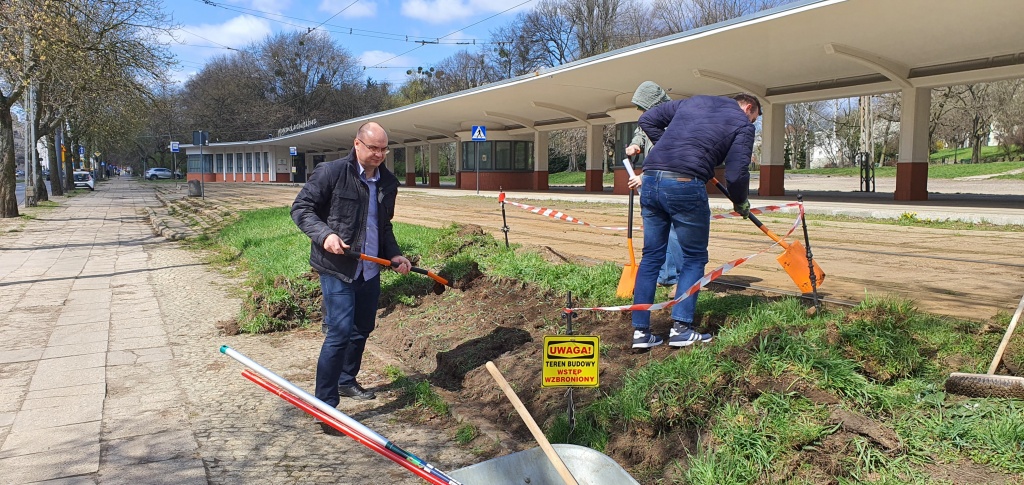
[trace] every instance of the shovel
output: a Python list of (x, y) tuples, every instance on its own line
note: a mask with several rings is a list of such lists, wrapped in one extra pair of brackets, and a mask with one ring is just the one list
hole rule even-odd
[[(749, 218), (759, 229), (782, 247), (785, 251), (776, 259), (798, 287), (804, 293), (811, 293), (814, 289), (810, 281), (809, 266), (805, 248), (798, 241), (788, 244), (764, 225), (754, 214), (749, 214)], [(816, 261), (811, 260), (816, 278), (816, 286), (820, 287), (823, 282), (825, 274)], [(728, 190), (714, 176), (711, 180), (724, 195), (729, 196)]]
[[(411, 271), (427, 276), (435, 282), (432, 290), (434, 294), (439, 295), (445, 291), (445, 286), (455, 288), (450, 281), (430, 271), (418, 267), (412, 266)], [(376, 263), (388, 267), (396, 268), (399, 264), (389, 260), (371, 256), (361, 253), (347, 253), (345, 254), (358, 255), (359, 259)]]
[(629, 196), (628, 230), (627, 243), (629, 254), (629, 263), (624, 266), (616, 292), (616, 296), (624, 298), (630, 298), (633, 294), (637, 270), (638, 269), (635, 257), (633, 243), (633, 235), (634, 199), (636, 191), (631, 189)]

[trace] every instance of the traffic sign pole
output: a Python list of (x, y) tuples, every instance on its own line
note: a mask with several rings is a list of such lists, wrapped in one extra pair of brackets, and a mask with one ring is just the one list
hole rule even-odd
[(473, 125), (471, 132), (471, 140), (475, 142), (477, 148), (475, 151), (476, 154), (474, 163), (476, 171), (476, 191), (478, 195), (480, 192), (480, 167), (481, 157), (479, 152), (480, 142), (486, 141), (486, 127), (482, 125)]

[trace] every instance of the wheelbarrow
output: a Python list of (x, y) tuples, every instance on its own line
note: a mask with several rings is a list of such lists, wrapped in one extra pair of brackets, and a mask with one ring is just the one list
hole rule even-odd
[[(428, 483), (439, 485), (517, 485), (528, 484), (537, 485), (566, 483), (550, 460), (545, 458), (545, 451), (538, 447), (495, 458), (447, 473), (440, 470), (424, 460), (398, 446), (386, 438), (347, 415), (304, 391), (285, 379), (275, 374), (229, 346), (223, 345), (219, 351), (248, 367), (241, 373), (246, 378), (374, 451), (402, 466)], [(610, 457), (586, 447), (567, 444), (550, 445), (578, 483), (582, 485), (629, 485), (638, 483)]]

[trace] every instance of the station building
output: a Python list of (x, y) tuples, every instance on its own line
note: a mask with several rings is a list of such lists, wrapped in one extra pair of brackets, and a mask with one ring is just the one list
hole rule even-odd
[[(624, 194), (626, 177), (620, 164), (640, 113), (631, 103), (632, 92), (644, 80), (656, 81), (676, 99), (698, 94), (731, 95), (744, 91), (759, 97), (762, 105), (757, 195), (785, 196), (784, 142), (787, 104), (895, 92), (901, 93), (900, 141), (894, 200), (928, 199), (929, 117), (932, 88), (1024, 77), (1024, 45), (1020, 41), (1019, 19), (1024, 15), (1024, 3), (1019, 0), (987, 0), (979, 3), (954, 0), (803, 0), (756, 14), (650, 41), (549, 69), (379, 113), (257, 141), (210, 144), (206, 146), (182, 145), (189, 157), (188, 178), (216, 182), (304, 182), (316, 164), (344, 156), (351, 149), (357, 128), (367, 121), (377, 121), (388, 131), (391, 151), (385, 164), (394, 171), (396, 152), (413, 161), (412, 152), (419, 150), (429, 165), (428, 186), (440, 186), (439, 151), (443, 144), (454, 144), (457, 189), (548, 190), (548, 150), (551, 131), (582, 127), (586, 133), (585, 191), (604, 191), (603, 174), (609, 169), (615, 172), (613, 192)], [(603, 145), (603, 129), (614, 124), (615, 146), (610, 150)], [(416, 185), (415, 163), (405, 163), (405, 184)], [(486, 141), (473, 141), (474, 127), (486, 127)]]

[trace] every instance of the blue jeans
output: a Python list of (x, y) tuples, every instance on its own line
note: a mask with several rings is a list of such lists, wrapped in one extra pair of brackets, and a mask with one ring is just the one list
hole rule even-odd
[[(653, 170), (644, 172), (641, 196), (641, 214), (644, 226), (644, 245), (634, 287), (634, 304), (653, 304), (659, 269), (665, 261), (670, 231), (674, 231), (678, 238), (681, 257), (677, 263), (679, 292), (683, 292), (703, 276), (708, 257), (708, 246), (711, 214), (704, 181), (696, 180), (681, 182), (675, 179), (679, 176), (665, 172)], [(672, 320), (688, 323), (693, 322), (698, 294), (695, 294), (672, 307)], [(645, 330), (650, 329), (650, 311), (632, 311), (632, 324), (634, 328)]]
[(667, 251), (665, 261), (659, 272), (658, 281), (658, 285), (673, 285), (677, 283), (678, 270), (677, 265), (683, 258), (677, 235), (674, 231), (670, 231)]
[(333, 407), (339, 404), (339, 385), (355, 385), (367, 339), (375, 326), (375, 321), (380, 293), (380, 282), (379, 275), (365, 282), (360, 278), (351, 283), (346, 283), (331, 275), (321, 274), (320, 280), (324, 304), (324, 322), (327, 331), (317, 364), (315, 396)]

